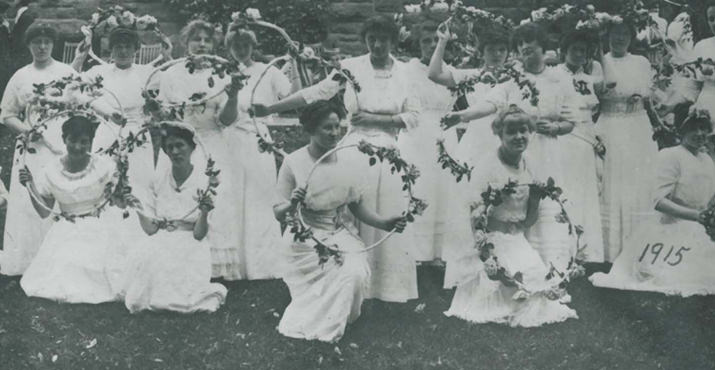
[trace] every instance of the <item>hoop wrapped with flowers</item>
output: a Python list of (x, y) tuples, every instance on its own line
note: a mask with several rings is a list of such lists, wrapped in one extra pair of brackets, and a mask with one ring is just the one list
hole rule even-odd
[[(339, 151), (351, 148), (356, 148), (368, 157), (370, 166), (387, 161), (391, 166), (391, 173), (400, 176), (403, 184), (402, 190), (406, 193), (409, 200), (407, 208), (402, 214), (407, 222), (413, 222), (416, 216), (422, 215), (428, 204), (421, 199), (417, 198), (413, 195), (413, 188), (420, 174), (415, 166), (404, 161), (396, 148), (386, 148), (374, 145), (363, 140), (356, 144), (341, 145), (340, 143), (320, 157), (313, 165), (306, 178), (306, 192), (313, 173), (324, 160)], [(286, 222), (296, 241), (304, 242), (310, 238), (315, 244), (315, 249), (319, 256), (319, 260), (321, 265), (333, 258), (337, 264), (342, 264), (342, 254), (347, 253), (365, 253), (379, 246), (391, 236), (395, 231), (391, 231), (374, 243), (357, 252), (341, 250), (339, 245), (331, 245), (325, 244), (325, 240), (318, 239), (303, 219), (302, 208), (306, 207), (306, 203), (302, 202), (297, 205), (294, 211), (286, 216)], [(350, 228), (345, 228), (351, 233)]]
[[(43, 138), (45, 132), (51, 123), (57, 123), (60, 118), (81, 116), (98, 125), (102, 124), (108, 126), (114, 126), (91, 109), (91, 103), (105, 94), (109, 94), (115, 101), (123, 118), (123, 109), (117, 97), (110, 91), (103, 88), (101, 76), (89, 82), (77, 76), (68, 76), (48, 83), (34, 85), (33, 95), (27, 107), (27, 117), (31, 126), (30, 130), (19, 135), (17, 148), (23, 157), (16, 159), (26, 166), (26, 156), (36, 153), (30, 144)], [(80, 214), (70, 214), (63, 212), (58, 212), (46, 204), (42, 197), (30, 190), (30, 196), (56, 220), (64, 219), (71, 222), (82, 218), (99, 216), (107, 207), (120, 205), (135, 206), (135, 204), (125, 204), (125, 194), (132, 191), (128, 181), (127, 173), (129, 166), (125, 152), (111, 149), (119, 147), (119, 139), (123, 125), (120, 125), (119, 133), (115, 133), (117, 140), (106, 149), (100, 148), (96, 151), (112, 156), (116, 163), (116, 169), (111, 181), (106, 184), (103, 195), (104, 199), (90, 211)], [(124, 210), (124, 217), (128, 217), (128, 211)], [(52, 146), (49, 141), (45, 140), (48, 145)]]

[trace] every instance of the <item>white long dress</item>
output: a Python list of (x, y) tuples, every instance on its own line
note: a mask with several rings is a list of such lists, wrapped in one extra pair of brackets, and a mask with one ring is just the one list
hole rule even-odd
[[(702, 89), (697, 99), (696, 104), (697, 107), (708, 110), (711, 117), (715, 117), (715, 75), (705, 76), (699, 73), (698, 74), (698, 80), (703, 83)], [(704, 59), (704, 60), (711, 59), (715, 62), (715, 37), (711, 37), (700, 41), (695, 45), (694, 54), (696, 58), (700, 57)]]
[[(371, 113), (399, 115), (407, 127), (407, 131), (414, 129), (419, 123), (419, 101), (412, 88), (412, 77), (403, 63), (393, 59), (393, 65), (390, 71), (375, 70), (371, 64), (369, 54), (341, 61), (342, 67), (349, 70), (357, 81), (361, 89), (357, 94), (348, 83), (343, 102), (349, 112), (366, 111)], [(384, 301), (401, 302), (418, 297), (415, 259), (412, 255), (414, 242), (414, 229), (409, 225), (403, 234), (396, 234), (368, 253), (368, 259), (372, 273), (367, 298), (376, 298)], [(402, 182), (398, 176), (391, 174), (388, 162), (370, 167), (366, 156), (354, 149), (349, 160), (354, 169), (364, 173), (370, 185), (363, 194), (363, 201), (370, 208), (383, 215), (398, 214), (407, 208), (408, 200), (402, 192)], [(357, 144), (360, 140), (365, 140), (375, 145), (395, 148), (397, 143), (398, 128), (380, 128), (352, 127), (352, 132), (345, 140), (343, 144)], [(340, 91), (341, 85), (332, 79), (332, 75), (315, 85), (303, 90), (301, 94), (308, 103), (320, 100), (328, 100)], [(368, 246), (379, 240), (385, 235), (384, 231), (359, 223), (358, 228), (360, 237)]]
[[(239, 242), (229, 246), (214, 246), (213, 263), (215, 267), (214, 276), (229, 280), (246, 279), (250, 280), (275, 278), (279, 275), (274, 263), (280, 243), (280, 228), (272, 213), (273, 196), (277, 174), (274, 154), (259, 151), (257, 132), (253, 122), (248, 113), (251, 103), (251, 94), (260, 76), (267, 68), (267, 64), (256, 62), (241, 71), (250, 76), (238, 94), (238, 120), (225, 130), (223, 134), (230, 143), (231, 156), (239, 169), (231, 172), (233, 178), (229, 180), (233, 189), (238, 193), (232, 197), (237, 203), (237, 218), (232, 222)], [(291, 85), (287, 77), (274, 67), (270, 67), (257, 88), (254, 103), (269, 105), (290, 94)], [(273, 117), (257, 118), (258, 128), (270, 137), (267, 125)]]
[(596, 135), (596, 128), (591, 117), (599, 103), (594, 87), (594, 83), (599, 83), (602, 76), (596, 75), (587, 75), (581, 70), (574, 74), (563, 64), (557, 67), (563, 74), (566, 81), (571, 80), (576, 83), (583, 82), (588, 90), (581, 93), (572, 88), (571, 93), (566, 102), (574, 112), (574, 128), (570, 134), (566, 135), (561, 139), (563, 152), (561, 164), (564, 174), (562, 182), (567, 201), (569, 216), (575, 224), (580, 225), (584, 228), (584, 233), (581, 238), (581, 246), (585, 245), (586, 262), (604, 262), (603, 239), (599, 195), (599, 186), (597, 174), (597, 166), (602, 166), (602, 161), (595, 152), (594, 146), (597, 142)]
[[(66, 303), (89, 303), (93, 304), (120, 300), (123, 252), (126, 247), (121, 230), (115, 226), (123, 219), (118, 209), (109, 207), (98, 217), (79, 218), (72, 222), (62, 219), (54, 223), (47, 233), (37, 254), (19, 282), (27, 296), (44, 298)], [(112, 160), (102, 156), (93, 155), (84, 171), (76, 173), (69, 173), (65, 171), (60, 160), (56, 159), (46, 167), (44, 172), (37, 178), (36, 185), (38, 192), (44, 196), (52, 196), (59, 205), (60, 210), (68, 214), (80, 215), (91, 211), (104, 200), (103, 194), (107, 183), (115, 176), (115, 164)]]
[[(411, 252), (417, 261), (430, 261), (442, 257), (442, 250), (446, 243), (455, 242), (453, 226), (451, 222), (450, 205), (457, 193), (457, 185), (453, 176), (437, 162), (438, 154), (436, 143), (438, 139), (443, 139), (445, 147), (449, 152), (454, 153), (457, 145), (457, 135), (455, 127), (444, 132), (440, 126), (440, 119), (450, 111), (456, 99), (446, 88), (430, 81), (427, 75), (428, 66), (424, 65), (420, 60), (415, 58), (405, 65), (411, 78), (412, 77), (415, 91), (419, 98), (421, 107), (418, 126), (414, 129), (401, 132), (398, 136), (398, 145), (405, 160), (417, 166), (421, 174), (415, 186), (415, 195), (428, 202), (429, 206), (421, 216), (416, 219), (413, 225), (414, 245)], [(446, 64), (444, 68), (453, 69)], [(466, 178), (461, 181), (467, 182)]]
[[(26, 189), (19, 182), (19, 173), (21, 154), (15, 150), (9, 190), (8, 204), (4, 234), (3, 249), (0, 254), (0, 273), (6, 275), (22, 275), (34, 257), (45, 235), (51, 224), (51, 220), (47, 219), (43, 220), (38, 216), (33, 207)], [(53, 80), (76, 74), (74, 70), (69, 66), (54, 60), (49, 66), (43, 69), (37, 69), (32, 63), (18, 70), (9, 81), (0, 104), (0, 122), (4, 123), (5, 118), (12, 117), (17, 117), (26, 122), (25, 113), (28, 102), (32, 97), (33, 84), (47, 83)], [(33, 173), (40, 173), (41, 168), (60, 155), (50, 151), (43, 143), (38, 142), (31, 145), (36, 150), (36, 154), (28, 154), (26, 164)], [(53, 144), (60, 142), (61, 124), (50, 124), (45, 132), (44, 137)], [(58, 146), (54, 145), (56, 149), (62, 149)]]
[[(705, 232), (704, 227), (699, 223), (676, 218), (666, 214), (660, 214), (660, 220), (642, 224), (627, 240), (623, 250), (614, 263), (609, 274), (598, 273), (591, 276), (591, 281), (595, 286), (627, 290), (653, 291), (682, 296), (715, 294), (715, 272), (712, 267), (715, 257), (715, 244)], [(652, 205), (666, 198), (682, 206), (703, 210), (707, 208), (708, 203), (715, 194), (715, 166), (710, 156), (703, 152), (696, 155), (681, 146), (664, 149), (657, 155), (657, 171)]]
[(628, 237), (636, 226), (653, 214), (650, 196), (651, 188), (649, 179), (653, 178), (654, 161), (658, 150), (657, 145), (652, 139), (653, 133), (650, 122), (642, 101), (628, 102), (629, 98), (635, 94), (645, 97), (649, 96), (653, 72), (648, 61), (643, 57), (629, 54), (621, 58), (614, 58), (610, 53), (604, 57), (603, 69), (606, 83), (617, 82), (615, 88), (607, 91), (600, 99), (600, 108), (601, 114), (596, 126), (606, 146), (607, 151), (604, 163), (603, 190), (601, 197), (601, 209), (604, 234), (605, 261), (614, 261)]
[[(127, 119), (127, 124), (121, 131), (122, 138), (126, 138), (131, 133), (136, 134), (142, 127), (146, 120), (143, 111), (145, 101), (142, 95), (142, 91), (153, 69), (152, 65), (144, 65), (134, 64), (126, 69), (121, 69), (113, 64), (98, 65), (83, 73), (84, 78), (93, 79), (101, 75), (104, 88), (114, 94), (118, 98), (114, 99), (109, 93), (102, 96), (95, 104), (102, 106), (109, 111), (118, 110), (117, 99), (123, 109)], [(128, 158), (130, 164), (128, 174), (129, 181), (134, 195), (143, 202), (147, 201), (148, 195), (149, 182), (154, 171), (154, 152), (150, 136), (147, 131), (146, 135), (147, 141), (143, 146), (135, 148)], [(118, 127), (113, 127), (116, 131), (111, 133), (102, 126), (102, 130), (98, 130), (95, 140), (99, 146), (105, 147), (106, 143), (110, 143), (117, 138)], [(138, 220), (132, 215), (132, 225), (138, 227)]]
[[(322, 266), (312, 243), (295, 242), (291, 233), (284, 234), (284, 270), (282, 275), (291, 292), (291, 301), (281, 319), (278, 329), (282, 334), (290, 337), (331, 342), (341, 338), (348, 323), (355, 321), (359, 317), (363, 300), (367, 292), (370, 270), (366, 253), (355, 253), (365, 248), (363, 242), (355, 236), (357, 230), (349, 231), (346, 227), (354, 228), (352, 224), (344, 225), (342, 214), (348, 211), (347, 204), (361, 201), (362, 186), (359, 175), (350, 172), (350, 167), (342, 164), (343, 153), (338, 152), (335, 160), (327, 160), (320, 164), (309, 180), (305, 207), (301, 213), (308, 226), (312, 228), (314, 236), (328, 245), (335, 244), (345, 251), (343, 265), (338, 265), (332, 258)], [(315, 162), (308, 151), (306, 146), (287, 156), (279, 172), (277, 197), (280, 204), (289, 199), (294, 188), (305, 185), (308, 174)]]
[[(210, 230), (207, 237), (212, 249), (212, 277), (239, 278), (239, 247), (242, 236), (235, 224), (244, 218), (244, 199), (240, 196), (243, 190), (233, 185), (235, 180), (243, 178), (243, 167), (236, 164), (231, 147), (233, 135), (226, 134), (231, 128), (225, 127), (219, 120), (220, 111), (227, 99), (227, 95), (223, 93), (206, 102), (205, 106), (188, 106), (184, 112), (184, 121), (194, 127), (199, 138), (216, 164), (216, 168), (221, 171), (220, 176), (221, 184), (216, 190), (219, 201), (209, 215), (209, 224)], [(215, 83), (213, 88), (208, 86), (208, 79), (211, 75), (211, 71), (205, 70), (189, 74), (184, 65), (179, 63), (161, 74), (159, 100), (169, 103), (177, 103), (186, 102), (192, 94), (203, 93), (212, 96), (223, 90), (231, 82), (228, 77), (223, 79), (213, 76)], [(203, 173), (205, 169), (206, 159), (200, 160), (195, 154), (192, 162)], [(170, 162), (167, 156), (161, 151), (158, 166), (169, 166)]]
[[(573, 89), (572, 81), (568, 80), (554, 67), (548, 67), (540, 73), (534, 74), (524, 71), (525, 76), (534, 83), (539, 93), (538, 105), (534, 106), (527, 100), (523, 100), (523, 94), (517, 84), (511, 81), (499, 85), (492, 90), (486, 100), (501, 109), (511, 104), (515, 104), (529, 114), (541, 119), (554, 120), (559, 119), (562, 106)], [(556, 217), (561, 211), (560, 206), (555, 202), (549, 199), (545, 199), (540, 203), (538, 221), (525, 233), (529, 242), (539, 253), (546, 264), (552, 263), (561, 270), (565, 269), (575, 245), (575, 238), (569, 234), (567, 225), (557, 222)], [(526, 153), (530, 159), (532, 173), (539, 181), (544, 182), (550, 177), (554, 179), (557, 185), (562, 186), (566, 174), (562, 165), (564, 156), (563, 138), (534, 133), (531, 139)]]
[[(522, 301), (513, 300), (512, 296), (516, 293), (516, 288), (503, 285), (500, 281), (494, 281), (489, 278), (480, 259), (478, 250), (471, 243), (463, 246), (460, 253), (455, 253), (456, 259), (447, 261), (447, 269), (455, 270), (448, 273), (457, 277), (456, 282), (457, 288), (449, 309), (445, 314), (475, 323), (503, 323), (513, 327), (534, 327), (546, 324), (564, 321), (570, 318), (577, 318), (576, 312), (564, 304), (549, 300), (541, 295), (532, 296)], [(537, 252), (525, 238), (523, 229), (515, 227), (513, 233), (491, 232), (487, 235), (487, 240), (495, 245), (493, 252), (499, 263), (511, 273), (522, 272), (525, 283), (533, 287), (546, 287), (548, 283), (545, 279), (548, 269)], [(486, 155), (477, 165), (477, 182), (473, 183), (473, 200), (478, 203), (482, 201), (480, 194), (490, 186), (500, 190), (509, 180), (524, 184), (530, 184), (533, 180), (527, 160), (522, 160), (518, 169), (505, 166), (499, 159), (495, 152)], [(525, 185), (517, 188), (516, 193), (508, 197), (500, 206), (493, 208), (489, 219), (516, 225), (526, 219), (529, 195), (529, 187)]]
[[(211, 282), (211, 247), (206, 236), (200, 242), (194, 238), (192, 226), (171, 231), (163, 229), (151, 236), (145, 236), (129, 257), (123, 285), (125, 305), (132, 313), (144, 310), (166, 310), (184, 313), (200, 311), (215, 312), (224, 302), (228, 291), (223, 285)], [(150, 194), (152, 201), (148, 204), (150, 213), (157, 219), (175, 220), (183, 218), (197, 203), (196, 196), (198, 190), (205, 188), (207, 179), (195, 166), (191, 175), (178, 187), (168, 166), (157, 171), (150, 186)], [(198, 210), (183, 220), (193, 224), (197, 221), (199, 214)]]

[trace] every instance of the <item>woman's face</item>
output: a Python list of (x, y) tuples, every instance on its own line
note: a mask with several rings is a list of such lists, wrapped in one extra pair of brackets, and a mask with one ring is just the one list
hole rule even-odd
[(429, 60), (434, 52), (438, 41), (438, 36), (437, 38), (436, 32), (423, 31), (419, 40), (419, 44), (421, 53), (421, 60)]
[(707, 18), (707, 22), (712, 33), (715, 35), (715, 6), (709, 6), (706, 12)]
[(340, 138), (341, 129), (340, 124), (340, 119), (336, 113), (331, 113), (319, 123), (311, 135), (311, 141), (324, 149), (331, 149), (335, 147)]
[(682, 135), (681, 140), (682, 144), (689, 149), (693, 150), (697, 150), (701, 148), (707, 144), (707, 138), (710, 131), (702, 127), (697, 129), (689, 131)]
[(492, 67), (498, 67), (503, 65), (508, 55), (508, 45), (501, 43), (494, 44), (488, 44), (484, 46), (483, 53), (484, 60), (486, 65)]
[(214, 51), (214, 40), (210, 33), (203, 29), (201, 29), (192, 33), (187, 42), (187, 47), (188, 53), (193, 55), (210, 54)]
[(92, 137), (88, 134), (82, 134), (78, 135), (74, 134), (71, 134), (63, 137), (63, 141), (66, 147), (66, 151), (70, 157), (80, 157), (90, 153), (92, 146)]
[(527, 122), (511, 122), (507, 121), (502, 130), (500, 137), (502, 143), (502, 147), (509, 152), (516, 154), (520, 154), (524, 152), (528, 145), (531, 132)]
[(164, 138), (164, 142), (163, 149), (164, 151), (170, 159), (173, 165), (180, 165), (187, 164), (191, 162), (191, 156), (193, 152), (194, 148), (183, 138), (176, 136), (169, 136)]
[(520, 44), (517, 48), (519, 55), (524, 67), (528, 71), (535, 71), (539, 69), (543, 65), (544, 61), (544, 50), (537, 40), (535, 40), (528, 43), (524, 42)]
[(566, 51), (565, 59), (568, 64), (572, 66), (582, 66), (587, 63), (588, 57), (588, 45), (583, 42), (577, 42), (570, 45)]
[(632, 36), (627, 26), (625, 25), (615, 25), (609, 33), (609, 42), (611, 50), (622, 54), (626, 52), (630, 46), (632, 40)]
[(128, 68), (133, 64), (137, 50), (135, 44), (131, 42), (119, 42), (114, 44), (111, 50), (111, 56), (114, 61), (115, 65), (120, 68)]
[(43, 36), (39, 36), (31, 40), (29, 44), (29, 49), (32, 55), (35, 62), (41, 62), (48, 61), (52, 56), (53, 47), (54, 43), (52, 39), (48, 37)]
[(373, 56), (379, 58), (388, 58), (392, 50), (393, 46), (393, 41), (388, 35), (382, 34), (377, 34), (373, 32), (368, 32), (365, 36), (365, 42), (367, 46), (369, 53)]
[(234, 58), (235, 59), (240, 62), (245, 62), (251, 59), (254, 48), (252, 43), (247, 40), (237, 40), (232, 43), (231, 48), (231, 53)]

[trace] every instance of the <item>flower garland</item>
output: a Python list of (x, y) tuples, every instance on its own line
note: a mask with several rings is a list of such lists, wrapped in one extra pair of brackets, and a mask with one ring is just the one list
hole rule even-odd
[(549, 198), (557, 202), (561, 208), (561, 212), (556, 218), (558, 222), (568, 224), (569, 235), (576, 234), (577, 242), (577, 252), (570, 259), (565, 272), (560, 271), (551, 264), (549, 272), (545, 277), (546, 281), (559, 277), (546, 288), (536, 289), (530, 288), (524, 282), (522, 272), (511, 272), (501, 265), (492, 251), (497, 247), (492, 243), (488, 242), (488, 216), (492, 209), (503, 203), (504, 199), (516, 193), (516, 188), (521, 185), (514, 181), (509, 181), (503, 188), (498, 189), (488, 186), (486, 191), (481, 194), (482, 205), (472, 205), (472, 227), (475, 239), (475, 246), (479, 252), (480, 259), (484, 264), (484, 268), (489, 279), (499, 281), (506, 286), (517, 288), (517, 292), (512, 296), (513, 300), (523, 300), (535, 295), (542, 295), (551, 300), (561, 299), (566, 293), (566, 288), (571, 281), (586, 274), (583, 265), (583, 253), (585, 246), (580, 246), (580, 238), (583, 233), (582, 226), (572, 224), (561, 199), (562, 190), (556, 186), (553, 179), (549, 178), (545, 184), (539, 183), (528, 184), (531, 195), (541, 199)]
[(472, 171), (474, 167), (465, 162), (461, 163), (453, 158), (448, 152), (445, 147), (444, 143), (444, 139), (440, 139), (437, 141), (438, 153), (438, 162), (442, 167), (442, 169), (449, 169), (450, 173), (455, 177), (457, 183), (459, 183), (466, 175), (467, 181), (471, 181), (471, 177)]
[[(68, 76), (42, 84), (34, 84), (32, 96), (29, 101), (27, 112), (27, 119), (31, 125), (31, 129), (19, 135), (17, 149), (22, 156), (21, 161), (25, 162), (27, 154), (35, 154), (36, 150), (31, 144), (41, 139), (49, 121), (66, 116), (81, 116), (97, 124), (110, 124), (89, 108), (92, 101), (108, 93), (114, 98), (122, 109), (116, 96), (103, 88), (101, 76), (88, 82), (77, 76)], [(91, 211), (81, 214), (71, 214), (64, 212), (58, 212), (46, 205), (43, 199), (32, 191), (30, 194), (40, 206), (49, 211), (55, 221), (62, 219), (74, 223), (78, 219), (90, 217), (97, 217), (109, 206), (136, 206), (136, 204), (125, 204), (124, 195), (132, 190), (129, 186), (127, 173), (129, 166), (126, 153), (113, 150), (110, 154), (115, 158), (116, 170), (111, 181), (106, 184), (103, 193), (103, 200)], [(35, 124), (32, 119), (34, 112), (40, 120)], [(124, 210), (124, 218), (128, 217), (128, 211)]]
[[(400, 175), (403, 185), (402, 190), (407, 192), (409, 199), (408, 207), (402, 214), (407, 222), (414, 222), (416, 216), (422, 215), (428, 205), (424, 200), (414, 197), (413, 188), (420, 174), (416, 166), (408, 163), (401, 157), (398, 149), (378, 146), (362, 140), (357, 144), (337, 146), (323, 156), (314, 165), (305, 182), (307, 182), (315, 169), (320, 162), (331, 154), (343, 149), (355, 147), (361, 152), (369, 157), (369, 166), (386, 161), (391, 165), (391, 173)], [(356, 253), (340, 250), (339, 245), (327, 245), (315, 237), (311, 228), (305, 224), (302, 218), (301, 209), (307, 206), (302, 201), (291, 214), (286, 215), (286, 223), (296, 242), (304, 242), (310, 239), (315, 243), (314, 248), (319, 257), (320, 266), (332, 259), (339, 265), (343, 265), (343, 253)], [(380, 240), (357, 253), (364, 253), (375, 248), (391, 236), (394, 231), (391, 231)]]
[(453, 87), (447, 88), (456, 96), (461, 96), (475, 91), (475, 85), (479, 83), (489, 84), (492, 88), (498, 84), (506, 83), (513, 80), (517, 85), (522, 93), (522, 99), (529, 101), (532, 106), (537, 106), (539, 102), (539, 97), (540, 93), (535, 84), (524, 75), (524, 73), (516, 69), (512, 63), (494, 71), (482, 70), (480, 74), (465, 80)]

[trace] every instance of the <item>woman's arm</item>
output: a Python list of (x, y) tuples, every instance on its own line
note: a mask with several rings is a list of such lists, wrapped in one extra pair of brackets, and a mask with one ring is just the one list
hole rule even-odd
[(137, 214), (139, 218), (141, 227), (147, 235), (153, 235), (157, 232), (159, 228), (157, 224), (155, 223), (153, 219), (146, 216), (139, 212), (137, 212)]
[(532, 187), (530, 187), (529, 192), (529, 198), (527, 206), (527, 212), (525, 220), (523, 222), (525, 228), (529, 228), (535, 224), (538, 219), (538, 212), (541, 199), (535, 195), (535, 189)]
[(200, 214), (198, 219), (195, 223), (193, 231), (193, 235), (195, 240), (202, 240), (206, 235), (208, 231), (208, 211), (204, 209), (201, 209)]
[(371, 226), (382, 230), (389, 231), (394, 229), (398, 232), (402, 232), (407, 224), (403, 216), (385, 217), (381, 216), (370, 210), (361, 202), (354, 202), (349, 204), (349, 208), (353, 214), (361, 221)]
[(6, 116), (3, 122), (14, 134), (24, 133), (30, 130), (30, 126), (21, 120), (16, 116)]
[(667, 198), (663, 198), (656, 203), (655, 209), (660, 212), (682, 219), (699, 222), (701, 219), (701, 212), (698, 210), (680, 205)]
[(295, 178), (290, 166), (285, 161), (279, 172), (276, 187), (276, 198), (279, 200), (274, 204), (273, 209), (275, 218), (280, 222), (284, 222), (287, 214), (295, 211), (297, 205), (305, 199), (306, 192), (306, 188), (298, 188)]
[[(443, 69), (443, 60), (445, 51), (449, 37), (444, 31), (438, 29), (437, 33), (439, 38), (437, 45), (430, 61), (428, 72), (428, 78), (438, 84), (449, 87), (454, 87), (456, 84), (452, 72), (447, 69)], [(449, 32), (448, 28), (446, 32)]]
[(446, 123), (447, 129), (460, 123), (465, 123), (491, 115), (497, 112), (497, 107), (493, 104), (488, 102), (482, 101), (466, 110), (455, 112), (451, 112), (446, 115)]
[[(36, 186), (32, 175), (26, 167), (19, 170), (19, 181), (22, 185), (26, 187), (30, 197), (33, 207), (41, 218), (47, 218), (51, 212), (46, 208), (52, 209), (54, 206), (54, 197), (50, 196), (43, 196), (38, 190)], [(43, 198), (42, 199), (47, 206), (47, 208), (40, 204), (38, 202), (33, 194)]]

